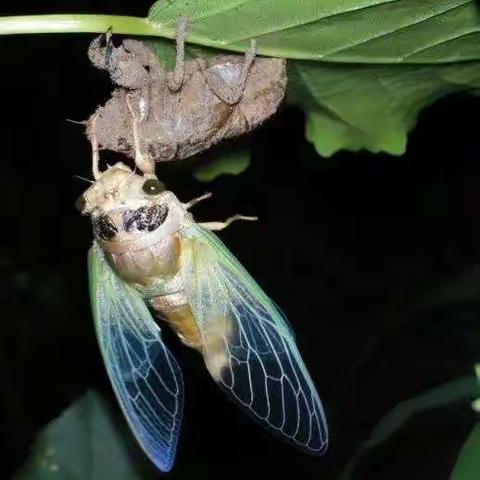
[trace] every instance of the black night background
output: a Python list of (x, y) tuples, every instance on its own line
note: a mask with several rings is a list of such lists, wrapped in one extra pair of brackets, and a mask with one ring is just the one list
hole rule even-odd
[[(192, 178), (190, 162), (157, 167), (157, 174), (184, 202), (209, 190), (214, 197), (193, 210), (197, 220), (221, 220), (235, 213), (260, 216), (258, 223), (235, 223), (219, 236), (290, 319), (302, 354), (325, 404), (331, 435), (331, 447), (324, 457), (314, 458), (292, 448), (265, 432), (226, 399), (208, 375), (199, 354), (182, 346), (171, 332), (162, 329), (183, 370), (186, 387), (184, 425), (172, 479), (203, 478), (212, 480), (229, 478), (336, 479), (382, 417), (399, 403), (454, 379), (470, 375), (480, 356), (480, 143), (479, 128), (480, 96), (456, 95), (446, 97), (422, 112), (410, 136), (406, 155), (397, 157), (381, 154), (343, 152), (323, 159), (304, 138), (304, 113), (285, 104), (273, 118), (245, 139), (252, 148), (252, 163), (246, 172), (238, 176), (222, 176), (207, 185)], [(107, 75), (91, 66), (85, 52), (93, 34), (1, 36), (0, 41), (1, 74), (0, 273), (0, 478), (10, 478), (24, 462), (37, 432), (89, 389), (99, 391), (109, 400), (120, 425), (124, 422), (115, 403), (96, 342), (89, 302), (86, 257), (92, 238), (90, 222), (78, 214), (73, 203), (87, 185), (74, 175), (90, 177), (90, 147), (80, 126), (65, 120), (84, 120), (107, 96), (111, 86)], [(476, 419), (468, 399), (416, 414), (390, 439), (358, 461), (355, 478), (372, 480), (425, 479), (447, 480), (461, 448)], [(142, 16), (150, 2), (76, 1), (67, 2), (2, 2), (2, 15), (67, 12), (111, 13)], [(104, 154), (108, 162), (119, 161), (120, 155)], [(149, 471), (149, 464), (138, 451), (138, 461)], [(139, 449), (131, 439), (131, 450)]]

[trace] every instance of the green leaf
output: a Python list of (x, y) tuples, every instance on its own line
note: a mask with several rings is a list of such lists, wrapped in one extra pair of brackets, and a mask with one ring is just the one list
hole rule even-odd
[[(480, 397), (477, 397), (472, 403), (472, 408), (475, 412), (480, 413)], [(477, 380), (477, 381), (480, 386), (480, 363), (477, 363), (474, 367), (475, 373)]]
[(251, 38), (257, 38), (260, 53), (265, 55), (330, 62), (365, 63), (444, 63), (480, 59), (480, 25), (475, 0), (308, 0), (160, 0), (153, 5), (148, 16), (149, 20), (163, 28), (173, 28), (179, 16), (187, 16), (191, 21), (190, 35), (194, 43), (201, 43), (217, 47), (242, 51), (246, 49)]
[(450, 477), (450, 480), (478, 480), (480, 477), (480, 424), (477, 424), (471, 432), (462, 448), (458, 457), (454, 468)]
[[(329, 156), (341, 149), (357, 150), (362, 149), (399, 155), (405, 152), (408, 132), (414, 127), (419, 111), (443, 96), (455, 92), (473, 92), (480, 87), (480, 14), (474, 0), (343, 0), (224, 0), (164, 0), (154, 3), (149, 14), (149, 20), (160, 28), (172, 30), (179, 16), (186, 16), (191, 20), (187, 39), (193, 43), (238, 51), (246, 51), (250, 38), (256, 38), (260, 54), (315, 61), (289, 61), (289, 101), (301, 107), (307, 113), (306, 136), (320, 155)], [(157, 54), (172, 64), (172, 44), (169, 51), (164, 44)], [(211, 55), (213, 51), (195, 47), (190, 49), (191, 56)]]
[[(173, 69), (175, 65), (176, 55), (175, 45), (171, 41), (160, 38), (145, 39), (144, 42), (150, 47), (161, 62), (169, 69)], [(185, 56), (186, 60), (191, 60), (197, 58), (205, 58), (217, 55), (220, 53), (218, 50), (210, 48), (196, 46), (187, 44), (185, 47)]]
[(406, 146), (408, 132), (414, 127), (419, 111), (439, 98), (449, 93), (469, 91), (475, 88), (480, 89), (480, 63), (463, 63), (451, 65), (432, 65), (426, 66), (402, 65), (380, 66), (339, 65), (333, 66), (310, 62), (291, 62), (289, 69), (289, 86), (290, 100), (303, 108), (307, 115), (306, 133), (307, 139), (313, 143), (318, 153), (324, 156), (329, 156), (341, 149), (357, 150), (364, 148), (374, 152), (385, 152), (397, 155), (404, 153)]
[(343, 480), (352, 480), (354, 477), (354, 470), (359, 458), (370, 450), (385, 442), (402, 427), (404, 426), (411, 417), (417, 414), (431, 409), (445, 406), (458, 401), (468, 401), (480, 394), (480, 387), (478, 380), (475, 376), (464, 377), (434, 388), (426, 393), (400, 403), (384, 417), (380, 421), (371, 433), (364, 444), (346, 467), (341, 478)]
[(250, 152), (246, 149), (231, 149), (233, 150), (226, 151), (220, 156), (214, 160), (198, 167), (195, 169), (193, 174), (196, 179), (200, 181), (207, 182), (211, 181), (221, 175), (229, 174), (234, 175), (240, 174), (248, 168), (250, 161)]
[(39, 435), (34, 443), (31, 453), (25, 465), (15, 477), (15, 480), (103, 480), (107, 479), (124, 480), (146, 480), (146, 476), (140, 473), (132, 458), (132, 444), (124, 438), (123, 434), (116, 426), (112, 418), (112, 414), (104, 400), (97, 393), (89, 392), (64, 412), (61, 416), (49, 423)]
[(455, 276), (439, 283), (420, 295), (413, 305), (415, 311), (420, 312), (444, 309), (450, 307), (468, 304), (473, 305), (478, 304), (480, 300), (480, 266), (474, 265)]

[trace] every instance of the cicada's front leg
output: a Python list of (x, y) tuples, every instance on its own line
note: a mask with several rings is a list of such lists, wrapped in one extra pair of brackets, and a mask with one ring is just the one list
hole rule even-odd
[(212, 193), (210, 192), (206, 192), (206, 193), (202, 195), (199, 197), (195, 198), (188, 202), (183, 204), (186, 210), (187, 209), (188, 210), (197, 204), (204, 200), (208, 199), (212, 197)]
[[(246, 216), (237, 214), (228, 218), (223, 222), (200, 222), (197, 224), (206, 229), (213, 231), (217, 231), (222, 230), (226, 228), (232, 223), (239, 220), (248, 221), (257, 221), (259, 217), (251, 216)], [(187, 210), (191, 208), (200, 202), (204, 200), (208, 199), (212, 197), (212, 192), (206, 192), (205, 194), (199, 197), (195, 198), (188, 202), (183, 204)]]
[(232, 223), (239, 220), (248, 221), (257, 221), (259, 217), (250, 216), (246, 216), (237, 214), (230, 217), (223, 222), (200, 222), (199, 225), (204, 228), (213, 231), (217, 231), (222, 230), (228, 227)]

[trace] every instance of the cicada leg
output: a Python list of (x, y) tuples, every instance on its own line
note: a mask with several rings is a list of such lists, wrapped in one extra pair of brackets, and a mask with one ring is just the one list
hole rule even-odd
[(208, 199), (212, 197), (212, 193), (211, 192), (207, 192), (199, 197), (195, 198), (188, 202), (184, 204), (185, 209), (187, 209), (187, 210), (191, 208), (202, 201)]
[[(218, 231), (228, 227), (232, 223), (239, 220), (248, 221), (257, 221), (259, 217), (250, 216), (246, 216), (237, 214), (227, 219), (223, 222), (200, 222), (199, 225), (209, 230), (214, 231)], [(204, 200), (208, 199), (212, 197), (212, 192), (207, 192), (199, 197), (195, 198), (188, 202), (183, 204), (187, 210), (191, 208), (195, 205)]]
[(237, 214), (229, 218), (223, 222), (201, 222), (198, 224), (202, 227), (212, 231), (217, 231), (222, 230), (228, 227), (232, 223), (239, 220), (248, 221), (257, 221), (259, 217), (249, 216), (245, 216)]

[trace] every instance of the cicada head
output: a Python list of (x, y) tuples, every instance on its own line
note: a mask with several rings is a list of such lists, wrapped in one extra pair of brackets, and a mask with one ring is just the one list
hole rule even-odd
[(135, 173), (126, 165), (120, 162), (98, 174), (95, 182), (85, 191), (77, 201), (76, 205), (83, 215), (91, 215), (95, 237), (102, 242), (122, 244), (138, 242), (154, 236), (158, 239), (161, 234), (168, 235), (181, 228), (188, 213), (183, 205), (172, 192), (166, 190), (164, 184), (153, 174), (140, 175)]

